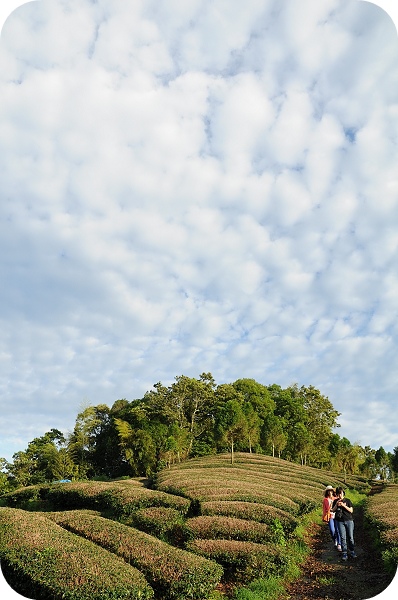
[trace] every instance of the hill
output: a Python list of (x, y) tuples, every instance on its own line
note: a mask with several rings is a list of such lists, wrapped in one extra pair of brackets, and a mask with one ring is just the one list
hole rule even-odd
[[(5, 576), (17, 592), (27, 595), (33, 591), (38, 600), (49, 597), (81, 600), (111, 597), (110, 586), (117, 585), (120, 598), (153, 598), (157, 600), (199, 600), (214, 599), (239, 593), (239, 589), (256, 581), (286, 581), (298, 576), (297, 563), (303, 562), (307, 552), (302, 532), (318, 520), (324, 489), (329, 484), (347, 486), (363, 499), (371, 488), (365, 479), (351, 476), (344, 482), (341, 475), (304, 466), (263, 455), (236, 453), (233, 465), (228, 454), (193, 459), (162, 470), (151, 483), (144, 479), (99, 482), (89, 481), (30, 486), (5, 495), (0, 500), (0, 556)], [(75, 546), (83, 571), (71, 581), (65, 573), (66, 547), (69, 554)], [(90, 568), (96, 561), (104, 567), (92, 572)], [(115, 582), (110, 570), (119, 573), (119, 581)], [(116, 559), (118, 570), (109, 568)]]

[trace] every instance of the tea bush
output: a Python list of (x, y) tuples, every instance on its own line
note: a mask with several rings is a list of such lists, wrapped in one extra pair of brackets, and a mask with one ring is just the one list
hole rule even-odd
[(278, 521), (281, 523), (286, 535), (290, 535), (294, 530), (298, 523), (297, 518), (287, 512), (272, 506), (256, 503), (233, 501), (211, 501), (201, 503), (201, 511), (203, 515), (221, 515), (250, 520), (271, 525)]
[(58, 512), (47, 515), (61, 526), (76, 534), (81, 535), (121, 557), (127, 562), (140, 570), (154, 589), (159, 598), (178, 600), (205, 600), (220, 580), (223, 572), (222, 567), (215, 562), (170, 545), (146, 533), (120, 523), (81, 511)]
[(156, 537), (163, 540), (176, 545), (181, 545), (185, 534), (184, 519), (180, 512), (172, 508), (160, 507), (151, 507), (139, 509), (132, 513), (131, 516), (122, 521), (127, 525), (131, 525)]
[(40, 501), (45, 493), (49, 486), (45, 485), (34, 485), (20, 488), (19, 488), (2, 496), (1, 499), (4, 505), (9, 507), (20, 508), (27, 506), (29, 503), (36, 502)]
[[(276, 507), (297, 516), (311, 512), (318, 505), (326, 484), (342, 485), (339, 475), (261, 455), (235, 454), (235, 463), (231, 466), (228, 455), (220, 455), (191, 460), (171, 467), (158, 474), (156, 480), (156, 488), (165, 492), (182, 495), (198, 503), (222, 501), (234, 501), (258, 503)], [(355, 489), (369, 488), (365, 480), (360, 478), (350, 478)], [(221, 480), (223, 485), (218, 485)]]
[(12, 508), (0, 508), (0, 553), (1, 567), (5, 577), (13, 589), (22, 595), (40, 600), (114, 600), (118, 599), (139, 600), (150, 600), (154, 595), (153, 590), (147, 582), (143, 574), (106, 550), (61, 528), (55, 523), (39, 514)]
[(375, 494), (366, 499), (365, 504), (366, 518), (376, 535), (378, 543), (381, 549), (383, 558), (387, 568), (391, 573), (395, 573), (398, 562), (398, 484), (390, 484), (383, 487), (381, 492)]
[(179, 477), (185, 488), (185, 493), (189, 492), (190, 486), (187, 471), (189, 471), (192, 478), (192, 485), (199, 475), (202, 480), (213, 479), (215, 471), (220, 470), (226, 475), (225, 481), (230, 483), (229, 477), (238, 475), (239, 480), (245, 480), (249, 484), (262, 482), (269, 487), (279, 483), (282, 485), (277, 485), (287, 497), (300, 499), (300, 495), (306, 498), (318, 499), (319, 492), (331, 483), (335, 486), (348, 486), (361, 492), (371, 490), (366, 478), (347, 475), (344, 482), (341, 474), (300, 465), (276, 458), (259, 454), (236, 453), (234, 464), (230, 465), (230, 456), (223, 454), (199, 458), (175, 465), (161, 473), (157, 480), (162, 486), (167, 479), (168, 485), (176, 484), (176, 490), (180, 488)]
[(280, 575), (284, 572), (288, 565), (288, 559), (283, 549), (274, 545), (261, 544), (252, 542), (231, 540), (199, 539), (188, 542), (187, 547), (189, 550), (207, 558), (215, 560), (223, 566), (226, 580), (232, 579), (241, 583), (245, 583), (254, 579), (276, 574)]
[(272, 539), (273, 534), (268, 525), (265, 524), (233, 517), (221, 516), (200, 516), (186, 520), (186, 530), (191, 533), (191, 537), (206, 539), (223, 539), (230, 540), (251, 541), (260, 543)]
[(143, 487), (139, 485), (132, 485), (128, 482), (123, 481), (117, 482), (96, 482), (80, 482), (65, 484), (55, 484), (48, 489), (45, 498), (54, 508), (63, 510), (68, 509), (78, 509), (82, 508), (105, 509), (110, 510), (119, 516), (127, 516), (139, 508), (159, 506), (173, 508), (182, 514), (186, 514), (191, 506), (188, 499)]

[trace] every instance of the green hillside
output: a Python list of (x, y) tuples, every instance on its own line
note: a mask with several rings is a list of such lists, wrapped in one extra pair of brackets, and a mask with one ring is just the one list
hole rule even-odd
[[(235, 453), (233, 465), (229, 454), (202, 457), (176, 464), (159, 472), (149, 488), (143, 479), (102, 482), (92, 481), (50, 484), (31, 486), (3, 495), (0, 500), (0, 556), (5, 576), (16, 590), (26, 595), (33, 592), (37, 600), (65, 598), (80, 600), (88, 598), (153, 598), (157, 600), (205, 600), (232, 596), (237, 589), (256, 579), (291, 577), (304, 555), (303, 528), (318, 518), (326, 484), (348, 486), (353, 493), (365, 495), (371, 488), (364, 478), (353, 476), (344, 479), (340, 474), (304, 466), (264, 455)], [(79, 557), (75, 563), (76, 575), (71, 579), (66, 576), (68, 555)], [(396, 494), (388, 497), (389, 502), (398, 502)], [(117, 596), (112, 595), (112, 588), (119, 590)], [(100, 565), (93, 575), (94, 564)], [(375, 507), (372, 514), (377, 519)]]

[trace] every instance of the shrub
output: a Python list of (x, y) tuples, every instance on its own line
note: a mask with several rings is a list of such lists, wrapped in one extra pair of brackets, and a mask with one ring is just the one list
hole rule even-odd
[(142, 487), (139, 488), (121, 484), (119, 488), (115, 487), (111, 489), (102, 491), (98, 497), (99, 502), (106, 508), (112, 510), (116, 515), (123, 516), (129, 515), (140, 508), (161, 507), (172, 508), (184, 515), (187, 513), (190, 507), (190, 501), (180, 496), (176, 496), (163, 492)]
[(177, 545), (181, 545), (183, 541), (184, 519), (180, 512), (172, 508), (160, 507), (150, 507), (136, 510), (130, 517), (122, 521), (128, 525), (132, 525), (139, 529), (170, 543)]
[(127, 516), (139, 508), (161, 506), (173, 508), (183, 514), (188, 512), (191, 503), (188, 499), (171, 495), (167, 493), (146, 488), (141, 485), (134, 484), (124, 481), (119, 482), (78, 482), (65, 485), (56, 484), (49, 488), (46, 497), (53, 507), (60, 509), (76, 509), (87, 508), (112, 510), (117, 516)]
[(206, 539), (221, 539), (260, 542), (259, 543), (272, 539), (272, 532), (267, 524), (232, 517), (224, 516), (200, 516), (186, 520), (186, 530), (192, 534), (192, 537)]
[(90, 514), (84, 511), (70, 511), (61, 513), (52, 513), (48, 515), (62, 526), (73, 532), (85, 537), (116, 554), (141, 571), (157, 593), (162, 599), (185, 600), (204, 600), (218, 583), (222, 575), (222, 568), (215, 562), (174, 547), (146, 533), (120, 523)]
[(276, 520), (280, 522), (286, 535), (290, 535), (296, 527), (298, 523), (297, 519), (289, 513), (275, 507), (263, 504), (247, 502), (231, 501), (211, 501), (201, 503), (201, 511), (203, 515), (222, 515), (251, 520), (270, 525), (275, 524)]
[(265, 577), (271, 575), (281, 575), (286, 570), (288, 563), (285, 552), (280, 548), (274, 545), (260, 544), (252, 542), (229, 540), (209, 540), (198, 539), (188, 542), (187, 547), (189, 550), (207, 558), (215, 560), (224, 567), (226, 580), (232, 578), (236, 581), (242, 583), (250, 581), (256, 578)]
[(0, 508), (0, 556), (2, 570), (8, 582), (18, 593), (43, 600), (112, 600), (120, 599), (145, 600), (153, 599), (154, 592), (140, 572), (109, 552), (84, 539), (78, 537), (66, 531), (50, 520), (39, 514), (11, 508)]
[(42, 499), (42, 490), (47, 489), (49, 486), (37, 485), (33, 485), (22, 488), (19, 488), (2, 496), (2, 500), (6, 506), (17, 508), (15, 507), (23, 508), (27, 507), (29, 503), (38, 502)]
[(379, 545), (382, 556), (387, 569), (390, 573), (395, 573), (398, 559), (398, 485), (390, 484), (382, 487), (380, 492), (366, 499), (365, 506), (365, 512), (368, 523), (371, 525), (376, 537), (376, 543)]

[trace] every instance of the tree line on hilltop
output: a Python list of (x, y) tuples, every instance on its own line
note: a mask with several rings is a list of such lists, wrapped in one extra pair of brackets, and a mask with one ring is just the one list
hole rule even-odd
[(267, 386), (246, 378), (217, 385), (211, 373), (202, 373), (198, 379), (180, 375), (169, 387), (158, 383), (140, 399), (133, 400), (119, 399), (110, 408), (105, 404), (84, 407), (77, 416), (73, 431), (66, 436), (55, 428), (30, 442), (25, 450), (14, 453), (11, 463), (0, 458), (0, 494), (18, 487), (64, 479), (80, 479), (150, 476), (163, 468), (190, 458), (230, 451), (232, 462), (235, 451), (262, 453), (301, 464), (351, 474), (360, 474), (368, 478), (395, 479), (398, 475), (398, 447), (390, 454), (381, 447), (377, 450), (354, 443), (334, 432), (339, 426), (337, 420), (340, 415), (326, 396), (314, 387), (292, 385), (284, 389), (276, 384)]

